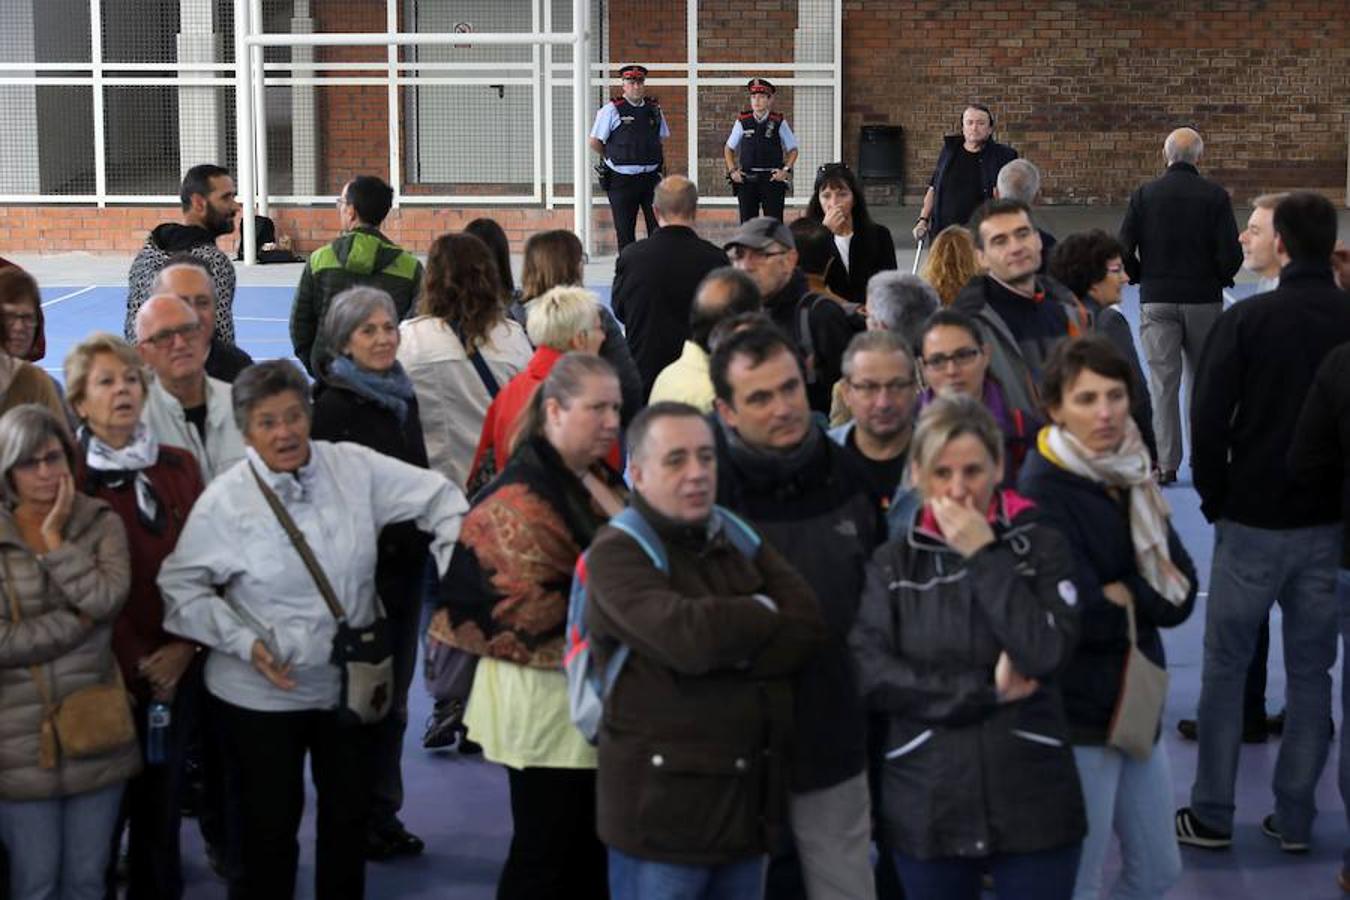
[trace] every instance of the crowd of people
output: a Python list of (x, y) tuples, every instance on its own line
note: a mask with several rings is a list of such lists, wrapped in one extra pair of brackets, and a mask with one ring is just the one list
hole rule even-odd
[[(292, 361), (254, 361), (233, 343), (233, 268), (215, 244), (239, 209), (227, 170), (198, 165), (182, 181), (182, 221), (156, 227), (132, 267), (125, 336), (90, 334), (64, 359), (64, 391), (33, 364), (46, 351), (37, 283), (18, 267), (0, 269), (0, 497), (0, 828), (13, 900), (127, 898), (183, 897), (179, 833), (189, 808), (232, 900), (287, 900), (295, 894), (308, 761), (317, 805), (314, 895), (327, 900), (364, 897), (367, 862), (420, 854), (425, 844), (401, 822), (403, 742), (419, 650), (435, 708), (422, 743), (482, 756), (507, 772), (512, 836), (497, 897), (639, 900), (977, 898), (988, 882), (999, 898), (1162, 897), (1182, 874), (1182, 849), (1230, 846), (1244, 694), (1275, 601), (1283, 607), (1287, 702), (1266, 833), (1290, 854), (1309, 849), (1315, 787), (1330, 749), (1331, 670), (1350, 609), (1350, 274), (1331, 202), (1311, 192), (1263, 197), (1240, 236), (1225, 191), (1199, 174), (1200, 135), (1184, 128), (1166, 138), (1167, 174), (1136, 192), (1119, 237), (1094, 230), (1049, 242), (1032, 209), (1040, 172), (992, 137), (993, 113), (973, 104), (943, 149), (914, 234), (932, 241), (922, 276), (896, 272), (895, 244), (846, 164), (821, 166), (803, 218), (750, 217), (719, 247), (697, 234), (698, 187), (672, 174), (652, 191), (653, 233), (621, 250), (609, 308), (583, 286), (583, 246), (566, 230), (530, 236), (517, 289), (504, 230), (488, 218), (433, 241), (423, 262), (380, 232), (394, 194), (377, 176), (354, 176), (338, 199), (340, 236), (308, 257), (291, 312)], [(1192, 616), (1201, 582), (1163, 493), (1181, 467), (1181, 419), (1189, 419), (1193, 482), (1217, 535), (1207, 603), (1196, 778), (1188, 807), (1174, 811), (1171, 767), (1160, 737), (1167, 682), (1162, 633)], [(1225, 311), (1220, 294), (1244, 260), (1267, 289)], [(1129, 281), (1142, 285), (1144, 364), (1118, 305)], [(1175, 395), (1183, 369), (1193, 385), (1185, 417)], [(1341, 790), (1350, 794), (1350, 752), (1341, 753)], [(581, 728), (588, 699), (601, 709), (594, 728)], [(1121, 863), (1104, 884), (1113, 840)]]

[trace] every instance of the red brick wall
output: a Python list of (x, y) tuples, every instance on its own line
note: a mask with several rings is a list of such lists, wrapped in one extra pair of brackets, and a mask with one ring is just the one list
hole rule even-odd
[[(1333, 0), (1113, 0), (844, 0), (845, 158), (856, 163), (860, 126), (891, 122), (905, 127), (908, 199), (920, 196), (944, 133), (954, 131), (960, 111), (970, 98), (988, 103), (998, 115), (998, 136), (1042, 167), (1045, 203), (1123, 203), (1132, 187), (1161, 171), (1161, 140), (1172, 126), (1194, 124), (1207, 140), (1203, 169), (1231, 189), (1239, 202), (1271, 189), (1310, 188), (1344, 199), (1350, 98), (1350, 16)], [(0, 252), (64, 251), (133, 252), (153, 224), (177, 217), (176, 209), (0, 206)], [(345, 86), (321, 89), (321, 189), (334, 194), (353, 170), (388, 171), (387, 89)], [(791, 60), (796, 0), (754, 0), (753, 8), (702, 4), (698, 50), (705, 61)], [(611, 61), (681, 62), (687, 54), (685, 4), (676, 0), (610, 0), (605, 28)], [(479, 215), (492, 215), (504, 223), (517, 248), (534, 229), (571, 226), (571, 209), (463, 208), (447, 210), (407, 207), (392, 214), (388, 227), (392, 237), (419, 251), (435, 236)], [(737, 87), (700, 91), (700, 179), (707, 194), (724, 194), (717, 154), (732, 117), (746, 100)], [(384, 4), (316, 1), (316, 30), (384, 30)], [(332, 237), (332, 208), (274, 209), (279, 226), (306, 251)], [(688, 118), (683, 87), (654, 85), (674, 133), (666, 151), (670, 171), (685, 172)], [(384, 48), (324, 49), (320, 58), (384, 62)], [(609, 215), (602, 205), (594, 218), (598, 249), (613, 247)], [(714, 235), (726, 230), (732, 213), (722, 210), (704, 213)], [(791, 117), (791, 90), (779, 94), (778, 107)]]
[(1162, 169), (1161, 145), (1168, 129), (1188, 123), (1200, 129), (1208, 147), (1201, 167), (1243, 199), (1271, 189), (1313, 188), (1341, 200), (1345, 189), (1350, 80), (1345, 48), (1350, 45), (1350, 19), (1343, 4), (1324, 0), (1112, 0), (889, 0), (844, 0), (846, 156), (856, 161), (858, 128), (867, 123), (893, 123), (906, 127), (907, 194), (918, 195), (931, 173), (943, 133), (954, 132), (964, 103), (975, 98), (994, 108), (999, 120), (997, 134), (1042, 168), (1046, 203), (1123, 203), (1133, 187)]

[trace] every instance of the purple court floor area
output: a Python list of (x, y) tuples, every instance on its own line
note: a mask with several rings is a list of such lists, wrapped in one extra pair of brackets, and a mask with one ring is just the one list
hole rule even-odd
[[(414, 684), (404, 762), (406, 826), (426, 841), (428, 851), (420, 858), (368, 866), (367, 897), (373, 900), (485, 900), (494, 896), (496, 879), (510, 840), (511, 824), (504, 770), (483, 760), (428, 753), (420, 746), (421, 728), (430, 712), (430, 701), (419, 681)], [(1183, 849), (1184, 876), (1168, 897), (1189, 899), (1316, 900), (1342, 897), (1335, 880), (1347, 838), (1346, 818), (1336, 784), (1338, 744), (1334, 745), (1317, 794), (1321, 813), (1313, 831), (1313, 851), (1300, 857), (1283, 854), (1260, 830), (1260, 820), (1274, 809), (1270, 784), (1279, 742), (1242, 747), (1234, 847), (1226, 853)], [(1197, 749), (1177, 736), (1176, 720), (1193, 716), (1198, 701), (1206, 593), (1189, 622), (1165, 635), (1172, 682), (1163, 729), (1163, 751), (1170, 755), (1178, 806), (1187, 804)], [(43, 288), (49, 354), (44, 362), (58, 378), (60, 362), (73, 344), (93, 330), (122, 331), (125, 286), (78, 285)], [(286, 324), (292, 292), (291, 287), (240, 286), (235, 303), (238, 341), (257, 359), (291, 356)], [(1197, 499), (1183, 470), (1181, 482), (1166, 492), (1179, 530), (1200, 571), (1203, 591), (1208, 582), (1213, 533), (1199, 513)], [(189, 899), (224, 900), (226, 889), (207, 867), (195, 823), (184, 822), (184, 863)], [(1274, 611), (1267, 706), (1271, 714), (1283, 708), (1284, 683), (1279, 610)], [(302, 825), (298, 898), (313, 898), (313, 802)], [(1130, 288), (1125, 301), (1127, 316), (1137, 318), (1138, 294)], [(1333, 712), (1339, 734), (1342, 726), (1339, 699)], [(1338, 664), (1333, 698), (1340, 698)], [(1251, 291), (1251, 285), (1239, 285), (1237, 296)]]

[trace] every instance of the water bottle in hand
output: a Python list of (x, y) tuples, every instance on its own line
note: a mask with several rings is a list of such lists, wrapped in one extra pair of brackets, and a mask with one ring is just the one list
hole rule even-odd
[(149, 765), (160, 765), (166, 763), (168, 748), (168, 739), (171, 722), (171, 708), (167, 702), (156, 700), (148, 708), (148, 730), (146, 744), (146, 760)]

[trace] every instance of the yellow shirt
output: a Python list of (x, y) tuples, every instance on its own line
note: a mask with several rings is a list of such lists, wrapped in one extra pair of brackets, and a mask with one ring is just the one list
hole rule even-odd
[(484, 656), (479, 660), (464, 719), (471, 739), (481, 744), (487, 760), (513, 768), (541, 767), (571, 769), (593, 769), (597, 767), (596, 750), (582, 736), (570, 719), (565, 676), (562, 671), (523, 666)]
[(686, 403), (706, 413), (712, 411), (715, 395), (710, 375), (708, 354), (693, 341), (685, 341), (681, 356), (662, 370), (654, 381), (648, 402), (670, 401)]

